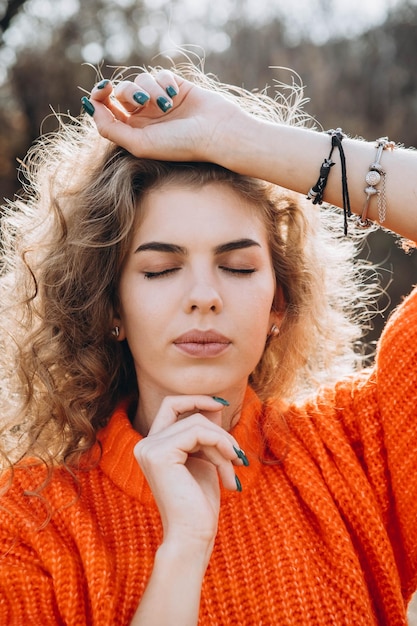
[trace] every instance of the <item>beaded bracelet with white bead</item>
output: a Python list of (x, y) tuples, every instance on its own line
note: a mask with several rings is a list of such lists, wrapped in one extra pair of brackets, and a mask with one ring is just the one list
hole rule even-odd
[[(371, 198), (377, 193), (378, 207), (378, 220), (380, 224), (384, 223), (386, 216), (386, 205), (385, 182), (386, 173), (380, 163), (381, 157), (384, 150), (396, 148), (394, 141), (389, 141), (387, 137), (381, 137), (376, 142), (377, 149), (375, 161), (370, 165), (368, 173), (366, 174), (365, 181), (367, 185), (365, 189), (366, 199), (360, 216), (356, 220), (356, 225), (362, 228), (369, 228), (373, 222), (367, 216)], [(382, 181), (381, 190), (375, 187)]]

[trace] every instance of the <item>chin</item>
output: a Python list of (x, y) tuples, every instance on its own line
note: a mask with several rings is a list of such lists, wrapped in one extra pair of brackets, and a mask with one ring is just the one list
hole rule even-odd
[(218, 395), (219, 390), (225, 389), (229, 386), (219, 382), (210, 384), (200, 382), (196, 383), (189, 383), (191, 384), (184, 383), (181, 385), (176, 387), (171, 393), (173, 395), (205, 395), (209, 396)]
[(185, 376), (180, 380), (176, 381), (177, 384), (170, 386), (172, 395), (205, 395), (209, 396), (218, 395), (228, 390), (246, 387), (248, 376), (234, 377), (226, 376), (222, 373), (213, 374), (213, 372), (205, 374), (199, 372), (198, 375)]

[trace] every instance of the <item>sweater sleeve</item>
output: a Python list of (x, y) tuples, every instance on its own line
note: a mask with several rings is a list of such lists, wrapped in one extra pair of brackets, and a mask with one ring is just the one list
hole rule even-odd
[(31, 546), (22, 544), (17, 538), (12, 542), (12, 535), (3, 527), (0, 533), (0, 547), (2, 562), (0, 568), (0, 623), (15, 626), (23, 624), (31, 624), (38, 626), (45, 624), (62, 624), (56, 604), (52, 578), (42, 566), (37, 557), (36, 553)]
[(17, 561), (12, 566), (9, 561), (0, 577), (0, 623), (15, 626), (23, 624), (31, 624), (35, 626), (40, 626), (44, 624), (54, 624), (58, 625), (63, 623), (58, 614), (51, 582), (46, 573), (35, 567), (30, 567), (26, 563), (22, 564)]
[(399, 556), (404, 568), (405, 578), (414, 590), (417, 586), (417, 287), (389, 319), (379, 344), (376, 361), (376, 398), (383, 433), (387, 467), (392, 491), (392, 506), (394, 513), (395, 527), (393, 531), (403, 549), (403, 554)]
[[(13, 483), (0, 500), (1, 511), (0, 524), (0, 624), (15, 626), (30, 624), (34, 626), (73, 624), (80, 625), (94, 622), (90, 620), (86, 605), (85, 579), (77, 564), (77, 549), (69, 534), (65, 532), (53, 502), (41, 496), (28, 497), (28, 493), (33, 494), (35, 486), (44, 475), (44, 467), (21, 467), (15, 471)], [(62, 481), (56, 485), (56, 492), (67, 502), (65, 487), (66, 483)], [(72, 516), (76, 515), (72, 509)]]

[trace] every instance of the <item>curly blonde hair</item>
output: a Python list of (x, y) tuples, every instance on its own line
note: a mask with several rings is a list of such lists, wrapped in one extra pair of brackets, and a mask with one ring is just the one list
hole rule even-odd
[[(240, 175), (210, 163), (175, 163), (139, 159), (101, 137), (90, 119), (83, 115), (79, 120), (60, 121), (60, 128), (52, 135), (44, 137), (31, 149), (24, 164), (27, 183), (23, 196), (3, 207), (0, 296), (2, 309), (0, 357), (3, 376), (1, 391), (3, 421), (0, 445), (4, 462), (11, 464), (26, 456), (41, 458), (49, 466), (61, 461), (69, 465), (95, 444), (97, 431), (107, 423), (116, 404), (123, 398), (138, 396), (135, 372), (128, 345), (113, 338), (110, 327), (117, 304), (118, 282), (144, 196), (149, 190), (171, 183), (199, 186), (214, 182), (228, 186), (256, 206), (267, 227), (277, 287), (283, 298), (277, 298), (275, 307), (284, 313), (280, 336), (269, 340), (261, 360), (249, 380), (263, 400), (277, 396), (291, 401), (349, 372), (362, 360), (353, 348), (361, 333), (358, 317), (360, 308), (359, 267), (352, 260), (356, 243), (342, 236), (339, 220), (335, 229), (335, 212), (329, 209), (320, 212), (298, 196), (264, 181)], [(265, 93), (255, 94), (221, 84), (189, 66), (174, 69), (206, 87), (222, 91), (252, 113), (282, 123), (306, 124), (307, 116), (286, 96), (271, 98)]]

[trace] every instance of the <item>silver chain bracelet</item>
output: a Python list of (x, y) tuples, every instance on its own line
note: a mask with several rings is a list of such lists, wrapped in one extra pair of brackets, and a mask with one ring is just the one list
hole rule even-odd
[[(381, 137), (376, 142), (376, 146), (377, 150), (375, 160), (370, 166), (365, 178), (367, 186), (365, 189), (366, 199), (360, 216), (356, 218), (356, 225), (361, 228), (368, 228), (372, 225), (372, 221), (367, 217), (370, 201), (373, 195), (377, 194), (378, 210), (378, 220), (381, 225), (385, 222), (386, 214), (386, 192), (385, 185), (386, 173), (380, 162), (383, 151), (389, 149), (391, 150), (395, 148), (395, 142), (389, 141), (387, 137)], [(375, 187), (382, 181), (381, 190)]]

